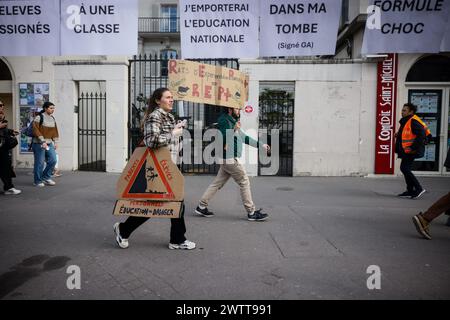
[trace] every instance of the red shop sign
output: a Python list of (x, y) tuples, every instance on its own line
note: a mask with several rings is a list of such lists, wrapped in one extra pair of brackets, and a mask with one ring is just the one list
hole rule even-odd
[(377, 101), (376, 124), (375, 162), (375, 174), (394, 174), (395, 141), (395, 117), (397, 93), (397, 76), (398, 58), (397, 54), (390, 54), (384, 60), (378, 63), (377, 80)]

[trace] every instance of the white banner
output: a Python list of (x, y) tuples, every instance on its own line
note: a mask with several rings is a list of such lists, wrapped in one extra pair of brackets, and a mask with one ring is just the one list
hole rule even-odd
[(0, 1), (0, 55), (9, 56), (34, 56), (83, 55), (132, 55), (137, 54), (138, 14), (138, 0), (91, 0), (87, 1), (73, 0), (13, 0), (11, 1)]
[(410, 1), (382, 0), (369, 0), (368, 14), (364, 37), (362, 50), (362, 54), (392, 53), (439, 53), (450, 12), (450, 1), (444, 0)]
[(61, 0), (61, 55), (81, 54), (92, 55), (132, 55), (137, 54), (138, 16), (138, 0), (91, 0), (87, 1), (83, 0)]
[(216, 0), (180, 0), (181, 51), (183, 59), (192, 58), (258, 58), (258, 34), (259, 0), (234, 0), (230, 1)]
[(443, 52), (450, 52), (450, 17), (447, 23), (447, 27), (441, 44), (440, 51)]
[(341, 10), (341, 0), (335, 0), (309, 1), (301, 0), (283, 0), (279, 1), (267, 0), (261, 0), (260, 39), (260, 56), (281, 56), (334, 55), (335, 53), (339, 22)]
[(29, 56), (52, 55), (58, 55), (60, 46), (59, 37), (60, 28), (59, 9), (59, 0), (48, 0), (44, 1), (0, 1), (0, 55), (7, 56)]

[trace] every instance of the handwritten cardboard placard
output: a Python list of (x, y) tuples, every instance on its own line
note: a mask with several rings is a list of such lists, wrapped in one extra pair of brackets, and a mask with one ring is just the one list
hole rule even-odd
[(175, 100), (182, 100), (205, 104), (216, 105), (241, 109), (245, 104), (248, 99), (248, 88), (249, 76), (235, 69), (183, 60), (169, 60), (169, 89), (173, 94)]
[(112, 215), (125, 216), (147, 217), (160, 218), (179, 218), (181, 211), (181, 202), (148, 201), (120, 199), (116, 201), (116, 204)]

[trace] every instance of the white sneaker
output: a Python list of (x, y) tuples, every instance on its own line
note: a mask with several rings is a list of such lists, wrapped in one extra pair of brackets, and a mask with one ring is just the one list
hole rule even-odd
[(5, 195), (17, 195), (21, 193), (23, 191), (13, 188), (10, 189), (4, 192)]
[(169, 243), (169, 249), (176, 249), (187, 250), (191, 250), (195, 248), (196, 246), (197, 245), (193, 242), (188, 240), (185, 240), (183, 243), (179, 244), (175, 244)]
[(35, 183), (33, 183), (34, 186), (39, 187), (45, 187), (45, 184), (42, 182), (37, 184)]
[(423, 194), (427, 192), (425, 189), (421, 189), (423, 190), (411, 196), (411, 199), (419, 199)]
[(46, 179), (48, 180), (44, 180), (44, 184), (47, 185), (52, 186), (56, 185), (55, 181), (54, 181), (51, 179)]
[(114, 224), (113, 227), (115, 233), (115, 237), (116, 241), (120, 248), (126, 249), (129, 246), (128, 239), (124, 239), (120, 234), (119, 227), (119, 222), (118, 222)]

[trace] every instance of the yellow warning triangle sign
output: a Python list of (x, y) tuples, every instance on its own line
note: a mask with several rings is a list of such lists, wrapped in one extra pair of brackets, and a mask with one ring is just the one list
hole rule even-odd
[(169, 201), (182, 201), (184, 198), (184, 178), (178, 168), (172, 161), (169, 149), (166, 147), (155, 149), (150, 149), (146, 147), (138, 147), (135, 150), (121, 175), (117, 184), (117, 199), (123, 199)]

